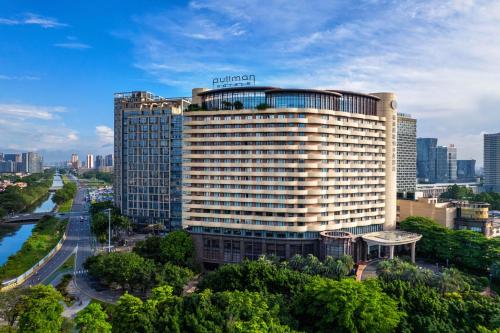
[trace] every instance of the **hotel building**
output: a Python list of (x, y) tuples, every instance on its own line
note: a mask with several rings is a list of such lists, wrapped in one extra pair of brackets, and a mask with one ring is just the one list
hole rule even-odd
[[(367, 245), (388, 245), (393, 256), (395, 244), (411, 244), (414, 252), (415, 235), (399, 235), (397, 240), (386, 238), (380, 232), (384, 230), (394, 230), (396, 223), (396, 159), (397, 123), (395, 94), (391, 93), (366, 94), (336, 90), (290, 89), (250, 86), (208, 90), (203, 88), (193, 89), (192, 106), (184, 112), (183, 159), (183, 225), (193, 236), (200, 261), (207, 265), (241, 261), (245, 258), (255, 259), (264, 254), (285, 258), (298, 254), (306, 255), (310, 253), (323, 258), (328, 255), (336, 257), (346, 254), (354, 255), (357, 260), (364, 259), (368, 251)], [(365, 242), (362, 236), (370, 233)]]
[(182, 204), (182, 111), (191, 103), (185, 98), (163, 98), (144, 91), (135, 91), (128, 93), (119, 93), (114, 96), (114, 202), (124, 215), (129, 216), (134, 223), (143, 225), (162, 224), (169, 230), (181, 228)]

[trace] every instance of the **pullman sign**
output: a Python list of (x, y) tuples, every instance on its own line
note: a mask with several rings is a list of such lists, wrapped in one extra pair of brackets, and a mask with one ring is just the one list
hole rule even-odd
[(241, 75), (231, 76), (230, 75), (223, 77), (219, 77), (213, 78), (213, 88), (220, 88), (237, 87), (250, 86), (255, 85), (255, 75)]

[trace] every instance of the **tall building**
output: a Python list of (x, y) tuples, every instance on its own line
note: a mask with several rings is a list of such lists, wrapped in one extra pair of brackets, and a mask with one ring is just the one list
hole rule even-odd
[(108, 167), (112, 167), (113, 165), (113, 155), (111, 154), (109, 154), (105, 156), (105, 166)]
[(433, 182), (435, 178), (435, 156), (437, 144), (437, 138), (417, 138), (417, 177), (420, 182)]
[(435, 149), (435, 173), (434, 178), (431, 178), (431, 182), (436, 183), (441, 183), (448, 182), (449, 178), (449, 172), (448, 174), (449, 169), (448, 156), (448, 146), (437, 146)]
[(484, 134), (484, 181), (485, 189), (487, 190), (500, 192), (500, 133), (494, 134)]
[(367, 246), (358, 236), (377, 231), (394, 229), (396, 221), (396, 139), (397, 124), (395, 95), (391, 93), (367, 94), (335, 90), (291, 89), (252, 86), (211, 90), (193, 89), (192, 105), (185, 113), (184, 140), (183, 226), (192, 234), (200, 261), (207, 265), (241, 261), (245, 258), (255, 259), (264, 254), (272, 254), (282, 258), (311, 253), (321, 257), (351, 254), (360, 259)]
[(72, 168), (77, 169), (79, 168), (79, 159), (77, 154), (73, 153), (71, 156), (71, 160), (70, 161)]
[(9, 160), (3, 160), (5, 161), (0, 161), (0, 173), (12, 173), (16, 172), (16, 165), (13, 161)]
[(122, 214), (129, 216), (135, 223), (149, 224), (158, 223), (164, 224), (168, 230), (176, 229), (181, 227), (182, 210), (182, 133), (183, 119), (182, 112), (190, 103), (187, 99), (181, 98), (169, 99), (156, 96), (148, 92), (137, 91), (128, 93), (117, 93), (114, 97), (114, 155), (115, 159), (114, 168), (114, 196), (115, 205), (120, 208)]
[(449, 182), (453, 182), (457, 180), (457, 150), (454, 144), (450, 144), (447, 148), (448, 158), (448, 180)]
[(97, 155), (95, 159), (95, 168), (98, 169), (102, 169), (104, 166), (105, 168), (104, 157), (101, 155)]
[(469, 159), (471, 160), (457, 160), (457, 179), (465, 180), (470, 179), (472, 179), (476, 177), (475, 166), (476, 161), (473, 159)]
[(4, 160), (7, 161), (11, 161), (15, 163), (22, 163), (22, 155), (20, 154), (15, 153), (12, 153), (8, 154), (4, 154)]
[(89, 153), (88, 155), (87, 153), (86, 162), (86, 168), (89, 169), (93, 169), (94, 167), (94, 158), (93, 154)]
[(401, 196), (405, 196), (409, 193), (415, 193), (416, 189), (417, 171), (417, 146), (416, 142), (417, 120), (406, 114), (398, 113), (397, 116), (397, 191)]
[(19, 172), (30, 173), (41, 173), (43, 170), (43, 160), (41, 155), (37, 153), (33, 152), (29, 152), (27, 153), (22, 153), (21, 166)]

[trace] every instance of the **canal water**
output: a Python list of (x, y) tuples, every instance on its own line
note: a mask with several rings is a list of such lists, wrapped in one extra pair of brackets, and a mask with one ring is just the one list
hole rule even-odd
[[(30, 237), (35, 224), (25, 224), (21, 225), (11, 226), (0, 225), (0, 266), (4, 264), (10, 255), (17, 253), (21, 248), (24, 242)], [(55, 205), (52, 201), (53, 193), (50, 193), (46, 199), (36, 204), (28, 210), (28, 212), (41, 213), (50, 212), (54, 209)], [(62, 179), (60, 175), (56, 174), (54, 177), (52, 186), (62, 186)]]

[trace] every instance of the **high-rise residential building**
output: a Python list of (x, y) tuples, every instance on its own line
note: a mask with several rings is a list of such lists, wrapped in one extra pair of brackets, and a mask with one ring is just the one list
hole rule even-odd
[(43, 171), (43, 160), (41, 155), (35, 152), (30, 152), (26, 153), (22, 153), (22, 156), (21, 169), (17, 171), (27, 173), (39, 173)]
[(411, 115), (399, 113), (397, 115), (397, 193), (405, 197), (409, 193), (415, 193), (416, 189), (417, 173), (417, 145), (416, 140), (417, 124), (417, 120), (411, 117)]
[(448, 160), (448, 180), (449, 182), (453, 182), (457, 180), (457, 150), (454, 144), (450, 144), (447, 148)]
[(4, 160), (7, 161), (11, 161), (15, 163), (22, 163), (22, 156), (21, 154), (13, 153), (7, 153), (9, 154), (4, 154)]
[(108, 167), (112, 167), (113, 165), (113, 155), (111, 154), (109, 154), (105, 156), (105, 166)]
[(436, 157), (435, 156), (437, 144), (437, 138), (417, 138), (417, 177), (420, 182), (434, 182), (436, 172), (435, 168), (436, 164), (435, 161)]
[(200, 261), (207, 265), (242, 261), (244, 258), (255, 259), (264, 254), (285, 258), (298, 254), (314, 254), (320, 257), (350, 254), (361, 260), (370, 244), (363, 242), (360, 236), (373, 232), (395, 229), (396, 219), (396, 158), (397, 124), (395, 95), (391, 93), (365, 94), (336, 90), (286, 89), (252, 86), (209, 90), (201, 88), (193, 89), (192, 106), (185, 112), (184, 140), (183, 226), (193, 237)]
[(500, 132), (495, 134), (484, 134), (484, 181), (485, 189), (491, 191), (495, 191), (500, 192)]
[(16, 163), (10, 160), (2, 160), (4, 161), (0, 161), (0, 173), (12, 173), (16, 172)]
[(89, 153), (88, 155), (87, 153), (86, 162), (86, 168), (89, 169), (93, 169), (94, 167), (94, 158), (93, 154)]
[(457, 160), (457, 179), (465, 180), (469, 179), (469, 180), (474, 178), (476, 177), (475, 166), (476, 161), (473, 159), (469, 159), (471, 160)]
[(98, 169), (103, 169), (101, 168), (105, 167), (104, 161), (104, 157), (101, 155), (97, 155), (95, 159), (95, 168)]
[(71, 156), (71, 158), (70, 162), (72, 166), (72, 168), (77, 169), (79, 168), (79, 159), (77, 154), (73, 153)]
[(144, 91), (137, 91), (128, 93), (117, 93), (114, 97), (114, 196), (115, 205), (120, 208), (122, 214), (129, 216), (135, 223), (150, 224), (163, 223), (168, 230), (180, 228), (182, 215), (182, 141), (183, 111), (190, 103), (188, 99), (180, 98), (171, 99), (160, 97)]
[(449, 175), (448, 170), (449, 172), (448, 155), (448, 146), (437, 146), (435, 149), (435, 177), (433, 180), (431, 177), (431, 182), (436, 183), (443, 183), (449, 181)]

